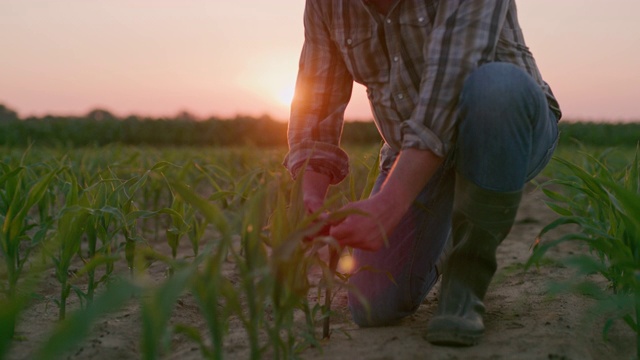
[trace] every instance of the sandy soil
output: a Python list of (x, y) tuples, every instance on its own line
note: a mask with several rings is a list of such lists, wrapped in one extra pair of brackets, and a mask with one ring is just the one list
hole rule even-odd
[[(562, 257), (582, 250), (569, 245), (553, 250), (542, 267), (524, 272), (523, 267), (530, 254), (530, 248), (539, 230), (554, 219), (554, 215), (543, 203), (542, 194), (531, 187), (525, 196), (512, 232), (498, 250), (499, 269), (490, 288), (485, 302), (487, 308), (485, 337), (479, 345), (469, 348), (453, 348), (433, 346), (423, 339), (427, 323), (437, 307), (437, 286), (420, 307), (416, 313), (395, 326), (389, 327), (360, 329), (350, 321), (346, 305), (346, 295), (343, 290), (337, 294), (333, 307), (337, 314), (332, 320), (332, 336), (330, 340), (322, 340), (322, 349), (310, 348), (301, 354), (302, 359), (451, 359), (633, 359), (635, 352), (635, 337), (631, 330), (620, 322), (612, 328), (607, 341), (602, 338), (603, 319), (588, 320), (588, 310), (594, 303), (586, 297), (569, 294), (552, 297), (547, 292), (548, 281), (567, 279), (573, 272), (556, 261)], [(140, 330), (137, 307), (132, 305), (99, 321), (87, 339), (65, 357), (69, 359), (141, 359), (139, 348)], [(23, 316), (18, 329), (22, 341), (16, 341), (10, 354), (9, 359), (31, 359), (33, 350), (49, 330), (57, 315), (55, 303), (43, 301), (30, 308)], [(248, 344), (241, 326), (232, 322), (225, 351), (229, 359), (248, 359)], [(187, 295), (179, 302), (171, 321), (204, 328), (197, 306)], [(200, 359), (201, 355), (197, 345), (183, 337), (175, 336), (172, 343), (172, 350), (166, 359)], [(152, 270), (153, 276), (162, 276), (163, 269)]]

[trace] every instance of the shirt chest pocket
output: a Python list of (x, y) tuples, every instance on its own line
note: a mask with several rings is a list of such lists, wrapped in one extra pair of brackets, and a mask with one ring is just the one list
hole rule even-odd
[(411, 11), (403, 13), (399, 19), (400, 29), (399, 43), (397, 47), (405, 61), (409, 61), (418, 69), (425, 65), (425, 46), (432, 31), (432, 19), (435, 14), (429, 12), (426, 5), (422, 4), (422, 6), (415, 8)]
[(384, 82), (388, 80), (388, 63), (383, 46), (377, 39), (374, 33), (375, 29), (371, 27), (360, 27), (362, 28), (342, 29), (336, 29), (333, 33), (334, 40), (341, 53), (345, 64), (356, 82), (364, 84), (375, 82)]

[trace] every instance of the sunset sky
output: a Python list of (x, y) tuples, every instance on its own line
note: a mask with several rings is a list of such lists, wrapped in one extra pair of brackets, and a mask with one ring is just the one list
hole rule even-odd
[[(47, 0), (0, 0), (0, 102), (23, 116), (49, 114), (80, 115), (100, 106), (120, 116), (133, 115), (170, 116), (185, 110), (202, 117), (214, 115), (226, 118), (238, 114), (257, 116), (268, 114), (277, 119), (286, 120), (303, 37), (302, 18), (304, 0)], [(640, 119), (640, 0), (518, 0), (521, 23), (529, 46), (536, 57), (544, 77), (554, 90), (568, 119), (628, 121)], [(371, 119), (363, 89), (358, 84), (347, 114), (349, 118)]]

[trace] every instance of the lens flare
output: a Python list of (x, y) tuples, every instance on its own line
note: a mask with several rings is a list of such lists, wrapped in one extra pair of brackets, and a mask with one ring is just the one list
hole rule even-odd
[(353, 257), (348, 254), (341, 257), (338, 264), (338, 271), (342, 273), (350, 273), (354, 270), (355, 266), (355, 261)]

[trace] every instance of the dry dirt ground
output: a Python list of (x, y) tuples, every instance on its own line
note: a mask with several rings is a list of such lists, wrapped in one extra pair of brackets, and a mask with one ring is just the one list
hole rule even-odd
[[(539, 230), (554, 219), (554, 214), (544, 205), (541, 193), (530, 186), (524, 198), (513, 230), (498, 250), (499, 269), (491, 285), (485, 302), (487, 307), (485, 337), (478, 346), (467, 348), (453, 348), (433, 346), (423, 339), (427, 323), (437, 307), (437, 286), (420, 307), (416, 313), (395, 326), (389, 327), (359, 329), (349, 318), (344, 291), (337, 293), (333, 308), (337, 315), (332, 318), (332, 336), (330, 340), (322, 340), (322, 349), (310, 348), (299, 355), (303, 359), (376, 359), (555, 359), (634, 359), (635, 339), (633, 332), (619, 321), (611, 330), (607, 341), (602, 338), (603, 319), (589, 320), (588, 314), (593, 301), (583, 296), (567, 294), (550, 297), (547, 285), (550, 281), (567, 279), (573, 272), (556, 260), (582, 250), (572, 245), (563, 246), (550, 252), (548, 258), (541, 267), (524, 271), (523, 267), (530, 255), (530, 249)], [(96, 322), (91, 334), (64, 358), (70, 359), (138, 359), (142, 356), (139, 350), (140, 326), (137, 307), (132, 305)], [(57, 316), (57, 307), (51, 302), (34, 305), (23, 317), (18, 329), (22, 341), (15, 341), (9, 359), (33, 359), (32, 351), (45, 335)], [(249, 359), (248, 344), (241, 326), (231, 322), (225, 350), (226, 359)], [(187, 297), (178, 304), (171, 321), (185, 323), (201, 328), (205, 327), (194, 301)], [(201, 354), (196, 345), (182, 336), (173, 338), (171, 353), (164, 358), (171, 359), (201, 359)], [(156, 276), (162, 276), (162, 271), (158, 270)]]

